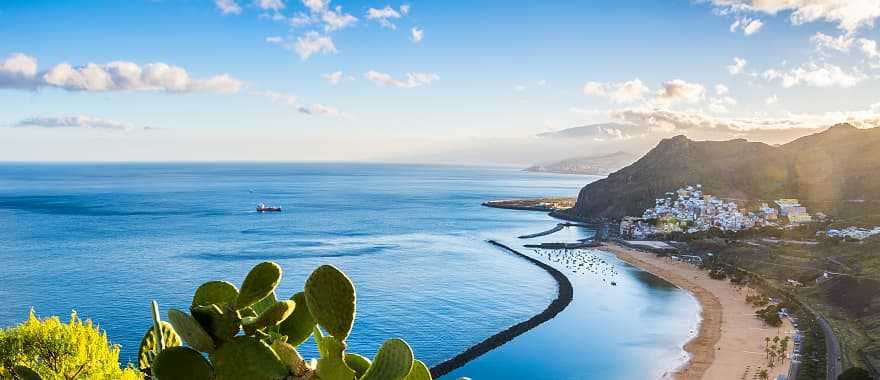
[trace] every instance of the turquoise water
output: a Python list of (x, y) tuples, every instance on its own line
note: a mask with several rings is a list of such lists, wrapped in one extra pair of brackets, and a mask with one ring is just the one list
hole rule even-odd
[[(278, 262), (286, 270), (278, 294), (289, 295), (299, 290), (309, 272), (322, 263), (333, 263), (347, 272), (354, 280), (358, 290), (358, 317), (350, 343), (352, 350), (371, 355), (386, 337), (399, 336), (411, 343), (418, 356), (431, 366), (485, 338), (540, 311), (555, 297), (555, 283), (544, 271), (484, 243), (490, 238), (521, 243), (515, 236), (545, 229), (556, 223), (543, 213), (490, 209), (478, 205), (488, 199), (574, 194), (590, 177), (526, 173), (512, 169), (363, 164), (81, 164), (59, 165), (3, 164), (0, 168), (0, 311), (0, 326), (22, 321), (31, 306), (41, 315), (66, 315), (75, 308), (80, 316), (94, 319), (122, 349), (124, 361), (134, 358), (139, 340), (150, 323), (149, 300), (156, 299), (162, 308), (186, 308), (194, 289), (205, 280), (226, 279), (239, 284), (251, 266), (266, 259)], [(646, 278), (642, 273), (617, 263), (619, 285), (610, 292), (598, 279), (582, 273), (573, 276), (576, 301), (556, 319), (463, 368), (472, 378), (586, 379), (597, 373), (608, 379), (650, 377), (677, 355), (696, 317), (696, 304), (685, 293)], [(285, 208), (283, 213), (257, 214), (252, 208), (261, 201)], [(542, 238), (551, 241), (576, 237), (590, 232), (570, 229)], [(314, 356), (313, 346), (304, 351)]]

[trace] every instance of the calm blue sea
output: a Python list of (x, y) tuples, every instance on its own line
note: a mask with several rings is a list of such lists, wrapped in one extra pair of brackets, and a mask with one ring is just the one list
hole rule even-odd
[[(513, 169), (371, 164), (83, 164), (53, 165), (0, 163), (0, 327), (19, 323), (32, 306), (39, 315), (68, 315), (74, 308), (81, 317), (94, 319), (122, 349), (123, 360), (134, 360), (140, 338), (150, 324), (149, 300), (158, 300), (162, 309), (188, 307), (193, 290), (204, 281), (219, 279), (240, 283), (251, 266), (265, 260), (277, 261), (285, 270), (278, 294), (287, 297), (300, 289), (311, 270), (323, 263), (335, 264), (352, 276), (358, 291), (358, 317), (350, 343), (352, 350), (371, 356), (385, 337), (402, 336), (429, 365), (440, 362), (488, 336), (541, 311), (555, 296), (555, 283), (544, 271), (484, 243), (491, 237), (522, 247), (516, 236), (551, 228), (556, 222), (543, 213), (492, 209), (479, 206), (486, 199), (549, 196), (572, 196), (593, 177), (527, 173)], [(575, 302), (558, 317), (456, 372), (477, 379), (630, 379), (655, 377), (681, 356), (681, 346), (697, 322), (698, 306), (690, 296), (599, 251), (583, 253), (604, 258), (619, 286), (611, 287), (601, 274), (574, 272), (563, 262), (557, 266), (570, 274), (575, 285)], [(590, 235), (588, 230), (568, 229), (540, 239), (547, 241), (570, 240)], [(285, 208), (283, 213), (259, 214), (253, 209), (260, 201)], [(315, 355), (312, 347), (305, 347), (306, 355)]]

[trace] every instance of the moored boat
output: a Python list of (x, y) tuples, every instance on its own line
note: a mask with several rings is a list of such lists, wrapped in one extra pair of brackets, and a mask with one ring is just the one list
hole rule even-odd
[(282, 211), (281, 207), (275, 207), (269, 206), (263, 203), (260, 203), (256, 208), (257, 213), (258, 212), (278, 212)]

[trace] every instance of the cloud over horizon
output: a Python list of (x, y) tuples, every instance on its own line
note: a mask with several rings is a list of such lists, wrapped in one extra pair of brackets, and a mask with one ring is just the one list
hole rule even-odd
[(0, 63), (0, 88), (25, 89), (55, 88), (71, 91), (98, 92), (121, 91), (159, 91), (173, 93), (206, 92), (228, 94), (238, 92), (245, 82), (224, 74), (203, 78), (192, 78), (184, 68), (160, 62), (151, 63), (141, 66), (135, 63), (126, 61), (114, 61), (104, 64), (89, 63), (83, 66), (73, 66), (67, 63), (60, 63), (42, 72), (38, 72), (37, 58), (21, 53), (13, 53)]
[(141, 129), (139, 130), (157, 129), (153, 127), (140, 127), (130, 123), (107, 119), (79, 115), (81, 116), (57, 117), (35, 117), (24, 119), (12, 125), (14, 127), (28, 127), (51, 128), (81, 128), (98, 129), (120, 131)]

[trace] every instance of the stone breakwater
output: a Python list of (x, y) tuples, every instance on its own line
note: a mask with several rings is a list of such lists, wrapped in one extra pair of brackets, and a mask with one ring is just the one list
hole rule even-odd
[(447, 374), (486, 353), (504, 344), (518, 336), (553, 318), (571, 303), (573, 296), (573, 287), (568, 278), (561, 272), (553, 267), (494, 240), (489, 240), (488, 242), (528, 261), (546, 271), (552, 276), (557, 283), (557, 297), (540, 313), (526, 320), (497, 333), (474, 345), (454, 357), (432, 367), (430, 371), (434, 378), (438, 378)]

